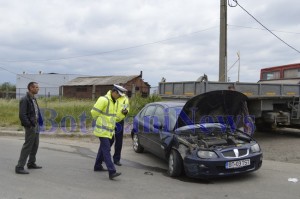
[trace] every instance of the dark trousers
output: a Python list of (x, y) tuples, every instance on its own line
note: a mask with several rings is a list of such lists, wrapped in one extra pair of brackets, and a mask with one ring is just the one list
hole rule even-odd
[(94, 168), (99, 168), (102, 164), (103, 160), (104, 161), (108, 170), (109, 174), (112, 174), (116, 172), (116, 170), (111, 158), (111, 154), (110, 153), (111, 149), (110, 140), (109, 138), (105, 138), (99, 137), (100, 143), (100, 144), (96, 160)]
[(115, 131), (115, 135), (111, 140), (111, 147), (115, 141), (114, 150), (115, 148), (113, 158), (114, 162), (119, 162), (121, 158), (121, 153), (123, 141), (124, 122), (124, 120), (121, 121), (116, 123)]
[(18, 167), (24, 167), (26, 163), (28, 156), (29, 156), (28, 164), (32, 164), (36, 162), (36, 155), (38, 150), (39, 142), (39, 131), (38, 126), (35, 127), (25, 128), (25, 141), (22, 147), (19, 160), (17, 166)]

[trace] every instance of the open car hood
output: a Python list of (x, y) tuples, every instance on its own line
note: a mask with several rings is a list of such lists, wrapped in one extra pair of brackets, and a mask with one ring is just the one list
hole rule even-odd
[[(245, 103), (243, 103), (247, 100), (247, 96), (241, 93), (236, 91), (226, 90), (216, 90), (218, 91), (213, 91), (202, 94), (194, 97), (187, 101), (180, 113), (175, 126), (175, 129), (188, 125), (203, 123), (208, 120), (215, 119), (220, 116), (224, 117), (229, 116), (236, 116), (240, 114), (243, 107)], [(213, 122), (218, 122), (217, 120)]]

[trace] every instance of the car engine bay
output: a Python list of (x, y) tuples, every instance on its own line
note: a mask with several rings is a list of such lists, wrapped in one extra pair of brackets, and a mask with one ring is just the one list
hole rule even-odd
[(183, 142), (183, 144), (195, 147), (195, 146), (199, 147), (203, 149), (214, 149), (231, 147), (236, 146), (240, 146), (242, 145), (252, 143), (250, 142), (254, 140), (251, 137), (237, 130), (233, 132), (227, 129), (225, 132), (220, 131), (220, 130), (208, 132), (204, 132), (198, 129), (194, 129), (192, 130), (188, 130), (182, 131), (179, 133), (178, 131), (178, 140), (182, 142)]

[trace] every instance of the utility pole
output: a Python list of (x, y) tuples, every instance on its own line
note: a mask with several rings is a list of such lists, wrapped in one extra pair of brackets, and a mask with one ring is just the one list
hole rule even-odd
[(227, 0), (220, 0), (220, 34), (219, 53), (219, 82), (227, 82)]

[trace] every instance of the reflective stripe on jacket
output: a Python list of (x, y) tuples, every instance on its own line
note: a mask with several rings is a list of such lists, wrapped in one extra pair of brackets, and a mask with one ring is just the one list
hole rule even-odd
[(116, 122), (119, 122), (123, 120), (123, 119), (127, 116), (123, 114), (122, 111), (123, 109), (127, 109), (128, 111), (127, 115), (129, 112), (129, 101), (127, 97), (128, 96), (121, 96), (121, 97), (117, 99), (118, 103), (117, 108), (117, 115)]
[(114, 104), (112, 97), (111, 96), (111, 91), (107, 91), (109, 92), (104, 96), (99, 97), (97, 101), (94, 105), (91, 111), (92, 118), (96, 120), (96, 125), (93, 132), (95, 136), (100, 137), (105, 137), (111, 139), (113, 136), (115, 131), (116, 115), (116, 110), (118, 102), (117, 100)]

